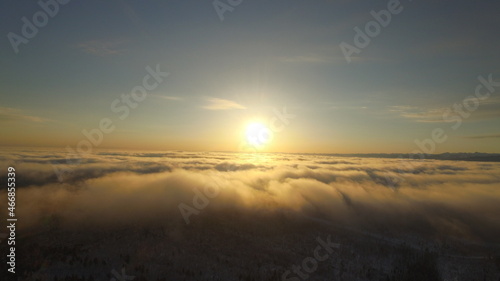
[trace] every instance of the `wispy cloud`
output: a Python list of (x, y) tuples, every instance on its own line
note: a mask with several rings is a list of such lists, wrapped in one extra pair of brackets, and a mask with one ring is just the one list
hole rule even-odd
[(181, 97), (174, 96), (158, 95), (152, 95), (150, 96), (166, 100), (175, 101), (180, 101), (184, 99)]
[(20, 110), (15, 108), (0, 107), (0, 122), (17, 121), (22, 121), (35, 122), (39, 123), (51, 121), (52, 120), (48, 119), (40, 117), (28, 115), (24, 113)]
[(415, 55), (420, 56), (426, 56), (426, 57), (446, 54), (447, 56), (454, 55), (463, 55), (470, 54), (471, 50), (479, 49), (483, 42), (478, 38), (471, 38), (470, 36), (467, 38), (457, 37), (453, 38), (448, 36), (444, 38), (438, 38), (434, 40), (427, 42), (422, 42), (416, 45), (412, 49), (408, 50)]
[(115, 55), (123, 53), (125, 50), (123, 46), (128, 40), (118, 40), (93, 40), (82, 42), (75, 46), (84, 52), (91, 54), (100, 56), (104, 56)]
[[(458, 101), (446, 107), (423, 107), (400, 105), (388, 107), (388, 112), (406, 118), (411, 119), (417, 122), (429, 123), (430, 122), (451, 122), (444, 119), (443, 114), (450, 111), (454, 114), (458, 114), (455, 109), (455, 105), (462, 105), (462, 109), (464, 101)], [(490, 98), (480, 102), (477, 109), (469, 112), (471, 117), (467, 118), (463, 120), (474, 120), (472, 121), (494, 119), (500, 117), (500, 98)]]
[(328, 56), (316, 54), (307, 54), (305, 55), (289, 56), (283, 57), (279, 57), (278, 60), (282, 62), (291, 63), (322, 63), (320, 64), (327, 63), (341, 62), (346, 59), (345, 58), (341, 57)]
[(397, 114), (405, 118), (412, 119), (417, 122), (445, 122), (442, 116), (446, 109), (444, 108), (434, 108), (428, 109), (419, 107), (409, 106), (389, 106), (389, 112)]
[(369, 107), (365, 105), (354, 105), (342, 103), (328, 103), (326, 104), (330, 104), (329, 109), (338, 110), (367, 110)]
[(462, 138), (473, 139), (487, 139), (496, 138), (500, 138), (500, 134), (492, 134), (488, 135), (481, 135), (469, 136), (465, 136)]
[(220, 110), (241, 109), (246, 109), (246, 107), (235, 102), (230, 100), (209, 97), (205, 99), (208, 101), (208, 104), (202, 107), (203, 108), (209, 110)]
[[(346, 62), (345, 56), (326, 56), (314, 54), (308, 55), (303, 55), (283, 57), (279, 57), (278, 60), (285, 63), (293, 63), (314, 64), (321, 64), (342, 63)], [(383, 58), (369, 57), (351, 57), (352, 62), (360, 63), (375, 62), (390, 62), (393, 60)]]

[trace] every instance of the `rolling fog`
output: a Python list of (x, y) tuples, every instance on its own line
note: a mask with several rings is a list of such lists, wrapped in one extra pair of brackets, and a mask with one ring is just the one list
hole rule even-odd
[[(188, 218), (190, 222), (226, 212), (237, 212), (246, 216), (281, 215), (368, 231), (406, 233), (444, 238), (451, 237), (486, 243), (500, 243), (500, 163), (468, 162), (462, 161), (414, 160), (410, 165), (398, 159), (339, 157), (320, 155), (274, 154), (204, 153), (170, 152), (166, 153), (100, 152), (81, 159), (67, 157), (66, 153), (47, 150), (24, 150), (0, 154), (3, 171), (9, 165), (16, 168), (17, 206), (20, 234), (56, 221), (60, 227), (110, 227), (116, 225), (172, 221), (183, 224), (187, 223), (178, 206), (187, 206), (197, 211)], [(391, 185), (387, 176), (396, 173), (400, 179), (397, 185)], [(6, 208), (6, 202), (0, 202), (0, 208)], [(53, 167), (62, 172), (57, 176)]]

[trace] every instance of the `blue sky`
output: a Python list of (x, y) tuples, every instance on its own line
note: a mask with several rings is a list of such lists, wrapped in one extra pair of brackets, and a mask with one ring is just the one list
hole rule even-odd
[[(254, 119), (266, 122), (272, 118), (274, 109), (285, 108), (296, 117), (281, 131), (276, 133), (267, 151), (302, 152), (411, 152), (416, 148), (415, 141), (429, 138), (433, 129), (442, 128), (448, 136), (447, 141), (438, 145), (436, 151), (500, 152), (500, 87), (462, 122), (458, 130), (451, 129), (453, 122), (443, 122), (442, 113), (474, 93), (480, 75), (500, 82), (498, 26), (499, 1), (461, 1), (445, 2), (425, 1), (401, 1), (402, 12), (392, 15), (391, 20), (351, 62), (347, 62), (339, 46), (343, 41), (353, 45), (354, 27), (364, 28), (366, 23), (373, 20), (370, 12), (385, 9), (390, 1), (243, 1), (220, 19), (211, 1), (71, 1), (65, 5), (59, 4), (59, 9), (27, 44), (21, 44), (16, 55), (7, 35), (11, 32), (22, 35), (23, 17), (30, 19), (41, 9), (36, 1), (7, 1), (1, 3), (2, 24), (0, 31), (4, 36), (0, 43), (1, 70), (0, 81), (0, 125), (5, 133), (0, 139), (0, 145), (59, 146), (75, 146), (83, 137), (81, 130), (96, 128), (103, 117), (113, 119), (116, 130), (106, 136), (100, 147), (113, 148), (203, 150), (237, 150), (245, 124)], [(146, 73), (145, 66), (157, 66), (169, 74), (125, 120), (119, 120), (109, 107), (112, 102), (141, 83)]]

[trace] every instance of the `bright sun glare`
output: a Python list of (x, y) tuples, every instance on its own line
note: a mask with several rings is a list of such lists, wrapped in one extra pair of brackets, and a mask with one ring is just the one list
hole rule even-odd
[(259, 148), (270, 142), (272, 138), (272, 134), (271, 132), (264, 124), (256, 122), (252, 122), (247, 126), (245, 135), (247, 143), (257, 148)]

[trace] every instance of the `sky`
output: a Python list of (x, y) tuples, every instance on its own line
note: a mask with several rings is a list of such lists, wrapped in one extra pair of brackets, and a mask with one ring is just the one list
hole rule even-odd
[[(0, 146), (56, 147), (78, 149), (109, 149), (220, 151), (245, 151), (245, 127), (252, 122), (259, 122), (265, 126), (267, 141), (259, 151), (319, 153), (350, 153), (475, 152), (500, 153), (500, 84), (500, 70), (498, 1), (305, 1), (292, 0), (260, 1), (196, 1), (192, 0), (164, 1), (91, 0), (87, 1), (24, 1), (4, 0), (0, 5), (2, 39), (0, 43)], [(347, 58), (342, 45), (354, 50)], [(129, 100), (135, 88), (137, 100)], [(381, 23), (375, 23), (374, 14), (379, 16)], [(146, 94), (139, 97), (140, 89), (146, 89)]]

